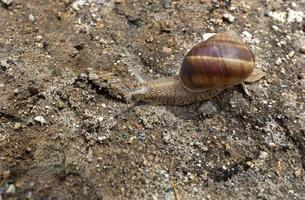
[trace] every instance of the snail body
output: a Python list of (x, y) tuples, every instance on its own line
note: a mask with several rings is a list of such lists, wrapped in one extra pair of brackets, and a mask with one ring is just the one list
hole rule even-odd
[(254, 56), (252, 52), (239, 37), (235, 34), (224, 32), (222, 33), (217, 33), (206, 40), (194, 46), (187, 54), (184, 58), (178, 75), (173, 75), (172, 77), (164, 78), (146, 82), (142, 84), (141, 88), (130, 93), (133, 99), (137, 101), (150, 102), (160, 104), (179, 105), (183, 105), (210, 99), (218, 94), (225, 89), (241, 83), (249, 77), (254, 70), (255, 62)]
[(132, 97), (135, 101), (150, 102), (159, 104), (176, 105), (184, 105), (202, 101), (207, 100), (219, 94), (223, 89), (210, 89), (203, 92), (192, 92), (184, 88), (180, 79), (179, 75), (175, 75), (170, 77), (150, 81), (144, 84), (141, 89), (131, 92)]

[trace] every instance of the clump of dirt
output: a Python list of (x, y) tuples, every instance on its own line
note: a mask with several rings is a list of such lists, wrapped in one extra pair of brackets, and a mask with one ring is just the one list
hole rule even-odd
[[(196, 1), (152, 0), (143, 1), (137, 0), (57, 0), (46, 3), (42, 1), (0, 0), (0, 195), (0, 199), (200, 199), (286, 198), (304, 199), (305, 139), (305, 55), (301, 52), (305, 45), (304, 1), (260, 1), (200, 0)], [(183, 106), (161, 106), (142, 104), (132, 107), (131, 100), (126, 94), (136, 86), (138, 75), (148, 80), (175, 75), (186, 52), (195, 44), (201, 41), (203, 33), (234, 30), (246, 41), (256, 56), (256, 66), (268, 74), (264, 79), (248, 86), (251, 96), (245, 94), (240, 86), (228, 89), (209, 101)]]

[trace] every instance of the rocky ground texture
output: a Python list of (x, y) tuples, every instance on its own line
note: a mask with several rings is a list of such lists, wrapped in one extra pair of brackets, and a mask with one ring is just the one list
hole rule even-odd
[[(286, 1), (282, 0), (240, 0), (64, 0), (0, 0), (0, 199), (225, 199), (305, 199), (305, 193), (305, 30), (305, 0)], [(228, 89), (209, 101), (186, 106), (161, 106), (142, 104), (128, 110), (132, 104), (127, 103), (124, 95), (137, 84), (136, 73), (148, 80), (170, 76), (176, 73), (184, 56), (192, 46), (202, 40), (202, 34), (217, 31), (234, 30), (246, 41), (256, 56), (256, 66), (268, 74), (262, 80), (247, 86), (252, 96), (247, 96), (240, 86)]]

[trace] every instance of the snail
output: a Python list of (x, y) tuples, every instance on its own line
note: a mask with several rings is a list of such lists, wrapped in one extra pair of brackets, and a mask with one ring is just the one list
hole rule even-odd
[(264, 76), (264, 72), (258, 69), (255, 69), (255, 61), (254, 54), (236, 34), (231, 32), (221, 32), (213, 35), (204, 41), (194, 46), (187, 54), (184, 58), (178, 74), (167, 78), (163, 78), (146, 82), (142, 84), (140, 88), (128, 94), (137, 102), (151, 102), (159, 104), (182, 105), (208, 100), (217, 95), (225, 89), (242, 83), (248, 79), (248, 82), (255, 82)]

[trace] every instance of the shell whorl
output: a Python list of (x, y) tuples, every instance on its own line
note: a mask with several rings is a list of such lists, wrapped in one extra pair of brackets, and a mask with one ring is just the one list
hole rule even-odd
[(185, 57), (182, 63), (179, 74), (184, 87), (188, 90), (194, 92), (201, 92), (211, 88), (222, 89), (241, 83), (244, 80), (251, 74), (254, 68), (254, 56), (252, 52), (237, 35), (225, 32), (215, 34), (205, 41), (202, 42), (192, 48)]

